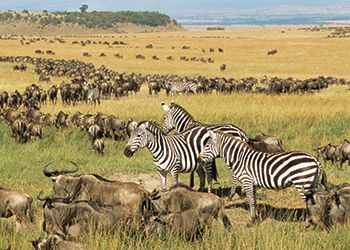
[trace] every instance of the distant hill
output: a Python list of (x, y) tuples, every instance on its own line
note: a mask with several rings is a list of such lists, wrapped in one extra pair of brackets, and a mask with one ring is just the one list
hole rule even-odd
[(19, 12), (12, 11), (0, 12), (0, 34), (46, 35), (55, 34), (63, 35), (96, 34), (118, 33), (139, 32), (146, 32), (169, 31), (180, 30), (183, 28), (177, 24), (176, 20), (172, 19), (168, 15), (157, 12), (147, 12), (149, 11), (139, 12), (124, 11), (116, 12), (99, 12), (95, 11), (82, 13), (82, 12), (31, 12), (25, 11)]

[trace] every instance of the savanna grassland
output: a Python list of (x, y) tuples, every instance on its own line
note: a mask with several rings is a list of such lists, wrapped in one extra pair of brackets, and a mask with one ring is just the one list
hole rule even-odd
[[(55, 55), (36, 55), (48, 58), (77, 59), (92, 63), (97, 66), (104, 65), (119, 72), (135, 72), (145, 74), (174, 74), (190, 76), (204, 75), (210, 77), (222, 76), (239, 78), (249, 76), (260, 78), (264, 75), (286, 77), (306, 78), (320, 75), (350, 78), (350, 66), (348, 62), (350, 47), (349, 39), (326, 39), (327, 32), (308, 32), (285, 28), (269, 28), (226, 31), (159, 33), (69, 37), (64, 37), (65, 44), (48, 42), (52, 38), (21, 46), (19, 40), (0, 40), (0, 56), (33, 56), (36, 49), (55, 51)], [(198, 120), (208, 123), (232, 123), (239, 126), (251, 137), (260, 132), (277, 135), (281, 139), (286, 150), (301, 150), (314, 153), (313, 148), (331, 142), (335, 144), (350, 136), (349, 93), (346, 86), (332, 86), (318, 93), (288, 95), (240, 94), (220, 94), (180, 96), (167, 97), (163, 92), (159, 97), (149, 97), (146, 84), (138, 94), (116, 100), (103, 100), (100, 106), (81, 105), (64, 107), (60, 104), (43, 106), (42, 111), (56, 114), (61, 110), (72, 113), (78, 110), (84, 113), (94, 113), (98, 111), (108, 114), (113, 114), (125, 120), (132, 117), (136, 120), (152, 119), (161, 123), (163, 115), (160, 103), (174, 101), (182, 105)], [(250, 229), (246, 227), (250, 213), (245, 209), (245, 198), (235, 197), (235, 201), (227, 210), (233, 224), (232, 230), (226, 231), (216, 224), (199, 242), (187, 242), (169, 237), (168, 241), (134, 238), (130, 239), (117, 235), (83, 235), (80, 241), (96, 249), (350, 249), (350, 225), (340, 226), (329, 231), (305, 229), (304, 222), (298, 219), (299, 209), (305, 207), (294, 188), (280, 191), (257, 190), (257, 204), (269, 204), (260, 208), (262, 221)], [(44, 128), (44, 140), (19, 145), (15, 142), (7, 125), (0, 124), (0, 186), (21, 190), (35, 197), (40, 190), (50, 193), (51, 181), (42, 175), (42, 168), (47, 162), (56, 161), (58, 166), (65, 166), (67, 159), (79, 163), (81, 173), (96, 173), (106, 177), (112, 177), (116, 175), (148, 174), (156, 176), (150, 155), (145, 148), (130, 159), (122, 155), (126, 142), (106, 141), (105, 156), (99, 157), (93, 153), (86, 134), (73, 128), (59, 131), (54, 128)], [(41, 203), (35, 200), (34, 205), (36, 221), (32, 228), (14, 234), (14, 219), (0, 219), (0, 248), (5, 248), (9, 238), (13, 249), (31, 249), (30, 240), (45, 235), (41, 228), (42, 218)], [(0, 91), (23, 90), (25, 86), (39, 81), (32, 65), (26, 72), (12, 72), (12, 64), (0, 63)], [(325, 168), (330, 183), (350, 182), (350, 168), (346, 166), (341, 170), (329, 164)], [(223, 162), (219, 161), (219, 183), (214, 187), (227, 187), (231, 184), (229, 172)], [(89, 40), (100, 41), (123, 41), (128, 44), (111, 46), (99, 44), (82, 46), (70, 43), (75, 40)], [(212, 57), (216, 63), (184, 62), (179, 60), (180, 56)], [(52, 78), (52, 82), (39, 84), (46, 90), (52, 83), (58, 84), (68, 78)], [(268, 57), (266, 52), (271, 49), (278, 49), (278, 55)], [(137, 54), (146, 55), (146, 60), (135, 60)], [(227, 70), (220, 72), (220, 64), (227, 64)], [(182, 175), (181, 181), (188, 183), (188, 175)], [(119, 60), (114, 57), (117, 52), (125, 57)], [(91, 57), (82, 57), (83, 52), (92, 53)], [(166, 56), (173, 56), (175, 61), (166, 61)], [(159, 61), (151, 60), (153, 55), (160, 57)], [(154, 49), (144, 49), (151, 42)], [(180, 49), (184, 44), (191, 47), (186, 50)], [(209, 47), (216, 48), (214, 53), (209, 52)], [(103, 51), (107, 57), (98, 57)], [(224, 53), (216, 51), (220, 46)]]

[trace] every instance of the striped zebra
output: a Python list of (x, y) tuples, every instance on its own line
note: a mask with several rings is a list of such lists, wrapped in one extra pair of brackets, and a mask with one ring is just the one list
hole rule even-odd
[[(199, 127), (203, 127), (209, 130), (216, 132), (220, 132), (231, 135), (240, 140), (248, 143), (249, 139), (242, 129), (232, 124), (204, 124), (200, 122), (195, 120), (192, 115), (179, 105), (173, 102), (172, 101), (170, 107), (163, 102), (162, 103), (162, 107), (165, 113), (164, 119), (163, 123), (162, 128), (165, 133), (168, 133), (175, 128), (179, 134), (186, 130), (190, 128)], [(231, 198), (235, 193), (235, 188), (237, 183), (237, 179), (233, 177), (232, 183)], [(210, 181), (208, 185), (208, 191), (211, 192), (211, 182), (210, 180), (215, 179), (208, 176), (208, 182)], [(209, 167), (216, 168), (215, 159), (212, 164), (207, 166)], [(193, 186), (194, 177), (191, 174), (191, 186)], [(207, 169), (207, 171), (211, 172), (211, 169)]]
[(251, 214), (251, 224), (256, 218), (256, 211), (255, 209), (256, 203), (254, 186), (270, 189), (284, 189), (294, 184), (300, 196), (306, 203), (310, 196), (313, 192), (322, 171), (322, 177), (321, 184), (326, 185), (326, 175), (317, 159), (308, 153), (300, 152), (288, 152), (273, 154), (259, 152), (253, 149), (246, 144), (229, 135), (211, 131), (207, 131), (210, 138), (205, 147), (201, 152), (198, 160), (203, 163), (212, 161), (215, 157), (219, 157), (223, 158), (228, 167), (231, 171), (232, 175), (237, 177), (242, 184), (243, 190), (246, 192)]
[(185, 93), (187, 94), (192, 93), (196, 93), (197, 91), (197, 84), (193, 82), (174, 82), (168, 87), (170, 88), (169, 91), (171, 95), (177, 94), (180, 93)]
[[(157, 172), (160, 178), (163, 190), (167, 185), (167, 174), (170, 173), (173, 178), (173, 185), (178, 184), (178, 173), (190, 173), (196, 171), (200, 180), (200, 190), (204, 190), (205, 173), (202, 167), (196, 163), (200, 152), (204, 147), (205, 144), (209, 139), (208, 131), (204, 128), (198, 127), (188, 130), (183, 133), (176, 135), (166, 135), (158, 125), (151, 121), (143, 121), (136, 125), (135, 121), (128, 142), (123, 154), (128, 157), (132, 157), (135, 152), (145, 147), (149, 150), (153, 157), (153, 162), (157, 168)], [(216, 172), (212, 174), (216, 177)]]

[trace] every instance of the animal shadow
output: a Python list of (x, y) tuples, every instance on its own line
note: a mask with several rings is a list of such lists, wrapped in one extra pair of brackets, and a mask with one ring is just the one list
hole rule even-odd
[[(290, 222), (294, 222), (305, 221), (307, 216), (307, 212), (305, 208), (281, 208), (272, 206), (268, 204), (258, 204), (257, 203), (256, 208), (258, 215), (258, 219), (263, 220), (270, 218), (279, 221)], [(249, 205), (246, 201), (241, 203), (233, 204), (226, 205), (225, 208), (242, 208), (248, 211), (249, 211)]]

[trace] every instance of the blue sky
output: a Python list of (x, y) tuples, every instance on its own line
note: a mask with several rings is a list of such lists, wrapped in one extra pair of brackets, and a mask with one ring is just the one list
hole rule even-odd
[(293, 8), (311, 7), (315, 8), (334, 7), (350, 7), (350, 0), (266, 0), (106, 0), (102, 1), (92, 0), (62, 0), (58, 1), (52, 0), (0, 0), (0, 10), (15, 10), (19, 11), (25, 9), (33, 11), (40, 11), (44, 9), (51, 11), (65, 10), (70, 11), (77, 10), (82, 3), (86, 3), (89, 7), (89, 11), (96, 10), (107, 10), (111, 11), (126, 10), (156, 10), (170, 14), (175, 13), (184, 13), (200, 11), (208, 11), (212, 10), (217, 11), (236, 11), (238, 10), (276, 8), (282, 7)]

